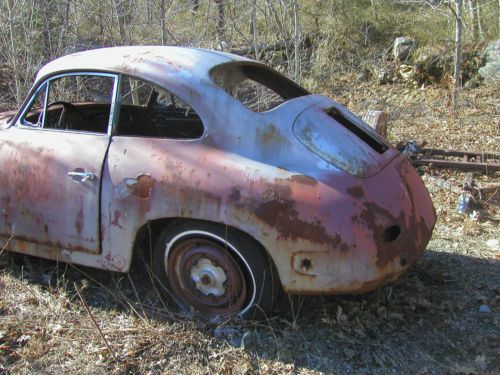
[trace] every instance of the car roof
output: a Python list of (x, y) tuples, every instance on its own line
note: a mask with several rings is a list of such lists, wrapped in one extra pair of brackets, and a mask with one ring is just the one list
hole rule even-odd
[(126, 47), (114, 47), (89, 50), (64, 56), (54, 60), (45, 65), (37, 74), (36, 81), (58, 73), (73, 71), (98, 71), (122, 73), (140, 77), (146, 77), (158, 82), (162, 82), (168, 74), (186, 78), (204, 79), (209, 77), (209, 72), (213, 67), (222, 63), (252, 61), (246, 58), (228, 53), (203, 49), (184, 47), (162, 46), (128, 46)]

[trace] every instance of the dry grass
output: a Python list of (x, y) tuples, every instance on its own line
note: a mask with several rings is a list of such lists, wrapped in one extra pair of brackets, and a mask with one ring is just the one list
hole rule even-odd
[[(472, 217), (456, 213), (456, 195), (429, 185), (438, 213), (438, 223), (425, 256), (396, 282), (367, 295), (335, 297), (296, 297), (283, 303), (281, 314), (267, 322), (197, 322), (176, 316), (163, 305), (150, 283), (146, 266), (139, 261), (128, 275), (75, 267), (0, 251), (0, 373), (27, 374), (52, 373), (98, 374), (103, 373), (239, 374), (402, 373), (433, 374), (451, 373), (476, 374), (500, 372), (500, 250), (488, 247), (485, 241), (499, 237), (500, 208), (491, 202), (482, 209), (489, 214)], [(484, 87), (464, 93), (463, 100), (470, 103), (454, 119), (448, 114), (446, 90), (434, 88), (424, 90), (395, 86), (354, 85), (347, 82), (336, 82), (332, 95), (356, 112), (369, 108), (386, 109), (390, 114), (390, 136), (392, 140), (408, 139), (429, 140), (431, 146), (498, 151), (499, 131), (496, 124), (500, 114), (497, 89)], [(480, 305), (488, 305), (491, 312), (479, 313)], [(449, 173), (448, 177), (460, 180), (461, 174)], [(498, 177), (488, 177), (488, 182), (500, 182)], [(244, 346), (238, 345), (243, 335)]]

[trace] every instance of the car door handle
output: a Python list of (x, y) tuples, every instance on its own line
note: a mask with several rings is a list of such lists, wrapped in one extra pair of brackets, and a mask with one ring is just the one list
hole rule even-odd
[(68, 172), (68, 176), (70, 176), (73, 180), (77, 181), (84, 182), (88, 180), (93, 180), (95, 179), (95, 175), (94, 173), (86, 172), (82, 172), (70, 171), (72, 172)]

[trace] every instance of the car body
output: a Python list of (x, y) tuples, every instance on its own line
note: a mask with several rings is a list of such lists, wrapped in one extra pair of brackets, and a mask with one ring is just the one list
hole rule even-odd
[(193, 307), (206, 316), (237, 314), (247, 317), (258, 309), (268, 312), (277, 288), (293, 294), (338, 294), (367, 292), (396, 278), (421, 256), (430, 238), (436, 218), (430, 196), (409, 160), (358, 118), (332, 99), (312, 94), (263, 64), (226, 53), (191, 48), (138, 46), (99, 49), (72, 54), (50, 62), (39, 71), (34, 86), (18, 112), (0, 115), (0, 200), (0, 245), (12, 251), (119, 272), (128, 272), (141, 235), (152, 239), (159, 278), (182, 307)]

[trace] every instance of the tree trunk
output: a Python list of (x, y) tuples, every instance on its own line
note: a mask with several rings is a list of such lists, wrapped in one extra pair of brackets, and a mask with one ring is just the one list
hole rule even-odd
[(479, 33), (478, 12), (478, 5), (477, 0), (468, 0), (468, 5), (470, 16), (471, 21), (471, 25), (472, 37), (474, 41), (477, 41), (479, 37)]
[(161, 44), (164, 45), (166, 44), (166, 34), (165, 15), (165, 0), (161, 0), (160, 5), (160, 24), (161, 40)]
[(189, 5), (192, 12), (196, 12), (198, 10), (199, 6), (199, 0), (189, 0)]
[(214, 0), (216, 4), (217, 10), (217, 24), (216, 26), (217, 36), (219, 44), (224, 40), (224, 29), (225, 25), (224, 10), (224, 0)]
[[(60, 54), (63, 48), (63, 41), (69, 27), (70, 7), (71, 2), (70, 0), (66, 0), (64, 6), (65, 7), (64, 20), (67, 20), (63, 24), (58, 37), (57, 52), (59, 54)], [(103, 35), (103, 31), (101, 28), (101, 36)], [(102, 25), (101, 23), (101, 27), (102, 29)]]
[(147, 21), (149, 24), (152, 20), (152, 5), (151, 0), (146, 0), (146, 7)]
[(257, 60), (259, 60), (259, 51), (257, 39), (256, 20), (256, 18), (257, 0), (253, 0), (252, 7), (252, 17), (251, 15), (252, 29), (253, 43), (255, 58)]
[(480, 7), (477, 0), (473, 0), (477, 3), (476, 10), (477, 28), (477, 29), (479, 33), (479, 39), (482, 40), (483, 40), (484, 35), (483, 30), (483, 25), (481, 21), (481, 5)]
[(14, 81), (15, 89), (14, 93), (17, 104), (19, 105), (21, 101), (21, 84), (20, 73), (19, 69), (17, 65), (17, 58), (18, 54), (17, 49), (17, 43), (15, 39), (16, 34), (14, 30), (15, 26), (15, 14), (16, 10), (15, 7), (16, 3), (12, 0), (8, 0), (7, 3), (8, 11), (9, 45), (9, 49), (8, 56), (12, 66), (14, 77)]
[(301, 34), (300, 24), (299, 11), (299, 7), (298, 0), (294, 0), (294, 17), (295, 39), (295, 78), (297, 82), (300, 82), (301, 72), (300, 46)]
[(120, 42), (121, 45), (125, 45), (127, 37), (126, 36), (126, 9), (125, 4), (122, 2), (125, 0), (112, 0), (117, 19), (118, 27), (119, 28)]
[(455, 44), (454, 73), (453, 78), (452, 110), (455, 112), (457, 105), (458, 98), (458, 94), (461, 88), (461, 71), (462, 49), (462, 18), (463, 0), (456, 0), (456, 15)]
[(285, 49), (285, 53), (288, 63), (290, 60), (290, 47), (287, 33), (285, 31), (283, 24), (280, 20), (278, 13), (274, 6), (274, 3), (269, 0), (266, 0), (267, 5), (269, 10), (275, 21), (276, 26), (278, 34), (281, 34)]
[(371, 0), (372, 14), (375, 19), (376, 21), (378, 17), (377, 16), (376, 5), (375, 0)]
[(42, 33), (43, 47), (43, 56), (45, 60), (51, 60), (52, 56), (52, 37), (51, 33), (53, 21), (54, 11), (48, 2), (44, 1), (39, 1), (37, 5), (40, 9), (40, 13), (43, 17), (43, 29)]

